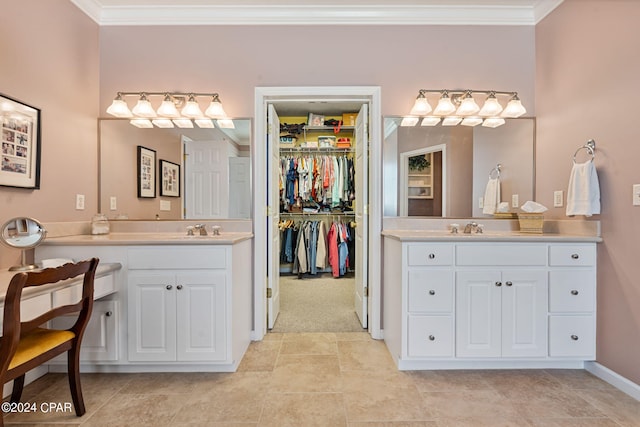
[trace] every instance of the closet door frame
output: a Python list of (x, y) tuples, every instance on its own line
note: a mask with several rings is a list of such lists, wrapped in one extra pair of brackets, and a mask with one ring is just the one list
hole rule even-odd
[(264, 185), (260, 184), (260, 177), (268, 176), (267, 159), (269, 155), (266, 139), (268, 125), (266, 121), (267, 104), (276, 100), (297, 99), (303, 97), (325, 98), (329, 101), (339, 102), (342, 98), (359, 99), (370, 106), (369, 163), (369, 176), (368, 187), (369, 203), (367, 209), (369, 218), (367, 230), (369, 240), (367, 257), (369, 261), (367, 274), (368, 278), (368, 329), (373, 338), (382, 340), (381, 317), (382, 306), (381, 293), (381, 249), (382, 211), (381, 148), (382, 120), (380, 102), (380, 86), (354, 86), (322, 87), (255, 87), (255, 104), (254, 139), (252, 149), (252, 170), (257, 183), (253, 187), (254, 264), (254, 329), (252, 333), (252, 340), (261, 340), (267, 332), (266, 314), (267, 310), (266, 288), (265, 283), (267, 279), (267, 230), (270, 207)]

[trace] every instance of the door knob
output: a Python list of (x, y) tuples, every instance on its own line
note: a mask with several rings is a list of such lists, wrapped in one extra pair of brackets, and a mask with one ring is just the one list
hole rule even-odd
[(169, 290), (170, 290), (174, 287), (171, 285), (166, 285), (166, 289)]
[(499, 282), (495, 282), (495, 286), (499, 286), (498, 287), (502, 286), (502, 283), (498, 281)]
[(429, 295), (435, 295), (435, 290), (429, 290)]
[(513, 285), (514, 284), (510, 281), (508, 281), (504, 284), (509, 287)]
[(184, 287), (181, 285), (177, 285), (177, 289), (180, 290)]

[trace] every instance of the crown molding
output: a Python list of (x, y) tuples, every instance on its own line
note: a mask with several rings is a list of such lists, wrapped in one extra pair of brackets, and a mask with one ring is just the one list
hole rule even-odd
[(535, 0), (524, 4), (520, 1), (502, 2), (498, 4), (447, 4), (443, 1), (439, 4), (417, 5), (184, 5), (120, 5), (116, 6), (104, 5), (98, 0), (70, 0), (100, 26), (138, 25), (526, 25), (534, 25), (559, 5), (564, 0)]

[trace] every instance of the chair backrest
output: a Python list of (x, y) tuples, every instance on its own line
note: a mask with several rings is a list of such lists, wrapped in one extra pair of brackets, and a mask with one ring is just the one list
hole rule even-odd
[[(7, 290), (4, 304), (2, 344), (0, 348), (0, 365), (8, 364), (16, 350), (21, 335), (31, 331), (54, 318), (66, 314), (79, 312), (78, 319), (69, 330), (75, 333), (80, 339), (89, 320), (93, 304), (94, 281), (96, 269), (99, 262), (98, 257), (87, 260), (32, 272), (21, 272), (14, 275)], [(20, 304), (23, 288), (42, 286), (77, 277), (84, 274), (82, 296), (79, 302), (72, 304), (56, 307), (29, 321), (21, 322)]]

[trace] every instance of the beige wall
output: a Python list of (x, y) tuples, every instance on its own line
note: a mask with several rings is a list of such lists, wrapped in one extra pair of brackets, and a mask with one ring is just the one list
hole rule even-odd
[[(597, 361), (638, 384), (640, 379), (640, 265), (638, 261), (640, 228), (640, 207), (631, 206), (632, 184), (640, 182), (638, 163), (640, 147), (636, 128), (637, 116), (624, 110), (634, 111), (640, 87), (640, 58), (638, 54), (640, 2), (632, 0), (565, 0), (563, 4), (536, 27), (536, 98), (537, 126), (537, 192), (539, 201), (550, 207), (554, 190), (566, 190), (573, 152), (592, 137), (597, 142), (596, 165), (600, 180), (602, 215), (593, 217), (602, 221), (603, 243), (599, 245), (598, 264), (598, 312)], [(553, 216), (560, 218), (564, 216), (564, 209), (550, 209)]]
[[(41, 109), (42, 158), (41, 169), (41, 189), (34, 190), (0, 187), (0, 224), (15, 216), (31, 216), (43, 221), (65, 221), (90, 219), (95, 212), (97, 204), (97, 134), (99, 61), (98, 26), (68, 0), (2, 0), (0, 11), (0, 92), (6, 95)], [(0, 268), (15, 264), (19, 259), (19, 251), (0, 246)], [(75, 211), (75, 194), (84, 194), (86, 198), (86, 210)]]

